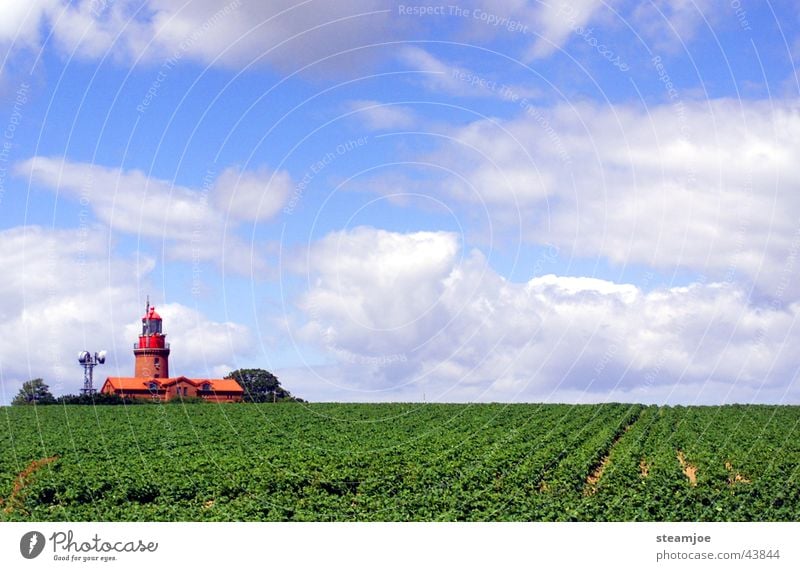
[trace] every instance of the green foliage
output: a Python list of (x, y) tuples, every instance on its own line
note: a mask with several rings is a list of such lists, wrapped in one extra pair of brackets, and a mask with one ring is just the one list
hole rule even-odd
[(19, 392), (12, 401), (11, 405), (33, 405), (31, 404), (42, 405), (53, 404), (56, 402), (54, 396), (50, 393), (48, 385), (40, 378), (36, 378), (25, 382)]
[(174, 405), (195, 404), (205, 404), (209, 402), (201, 397), (179, 396), (166, 401), (164, 404)]
[[(226, 403), (187, 407), (162, 404), (132, 407), (104, 406), (6, 407), (6, 431), (0, 433), (0, 521), (411, 521), (797, 521), (800, 510), (800, 407), (776, 406), (664, 407), (618, 404), (589, 405), (288, 404), (281, 406)], [(695, 484), (685, 475), (686, 464), (695, 469)]]
[(235, 379), (244, 390), (244, 402), (260, 403), (273, 402), (304, 402), (303, 400), (292, 396), (290, 392), (283, 388), (275, 375), (263, 369), (239, 369), (228, 374), (225, 378), (230, 379)]

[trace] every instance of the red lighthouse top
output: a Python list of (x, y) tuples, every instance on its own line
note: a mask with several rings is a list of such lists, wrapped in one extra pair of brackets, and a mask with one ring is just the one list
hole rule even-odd
[(149, 320), (147, 319), (154, 320), (161, 320), (160, 315), (155, 311), (155, 307), (148, 304), (148, 308), (146, 310), (146, 314), (142, 317), (142, 321)]
[(155, 311), (155, 307), (150, 306), (148, 298), (147, 302), (145, 314), (142, 318), (142, 331), (139, 337), (139, 342), (136, 347), (140, 349), (151, 348), (166, 348), (165, 336), (162, 332), (162, 320), (159, 314)]

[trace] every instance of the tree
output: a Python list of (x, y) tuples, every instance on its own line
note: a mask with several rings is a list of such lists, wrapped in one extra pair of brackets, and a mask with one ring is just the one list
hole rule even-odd
[(261, 369), (239, 369), (228, 374), (225, 378), (234, 379), (239, 383), (244, 390), (244, 402), (250, 402), (261, 403), (266, 402), (289, 401), (304, 402), (300, 399), (292, 396), (290, 392), (282, 387), (277, 377), (268, 371)]
[(22, 387), (17, 395), (12, 401), (12, 405), (49, 404), (54, 404), (56, 400), (49, 390), (49, 387), (40, 377), (23, 383)]

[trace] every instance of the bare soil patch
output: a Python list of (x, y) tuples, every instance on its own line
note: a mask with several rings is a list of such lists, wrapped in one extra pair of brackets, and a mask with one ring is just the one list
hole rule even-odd
[(729, 485), (733, 486), (738, 483), (749, 483), (752, 481), (741, 474), (735, 471), (733, 465), (728, 461), (725, 462), (725, 467), (731, 474), (728, 479)]
[(684, 473), (688, 479), (691, 485), (695, 486), (697, 483), (697, 467), (693, 465), (688, 463), (685, 458), (684, 452), (679, 450), (677, 453), (677, 458), (681, 465), (682, 469)]
[(639, 419), (639, 414), (629, 421), (622, 431), (618, 434), (605, 453), (598, 464), (594, 468), (587, 477), (583, 492), (585, 496), (593, 495), (597, 490), (597, 485), (607, 467), (611, 462), (610, 457), (612, 451), (622, 438), (632, 427), (635, 422)]

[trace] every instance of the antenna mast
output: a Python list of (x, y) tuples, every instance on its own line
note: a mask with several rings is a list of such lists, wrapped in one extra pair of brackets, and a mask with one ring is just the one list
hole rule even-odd
[(96, 389), (93, 386), (93, 369), (96, 365), (104, 363), (106, 358), (106, 351), (95, 352), (93, 356), (87, 351), (83, 351), (79, 353), (78, 358), (79, 363), (84, 367), (84, 382), (81, 391), (82, 395), (92, 395), (96, 393)]

